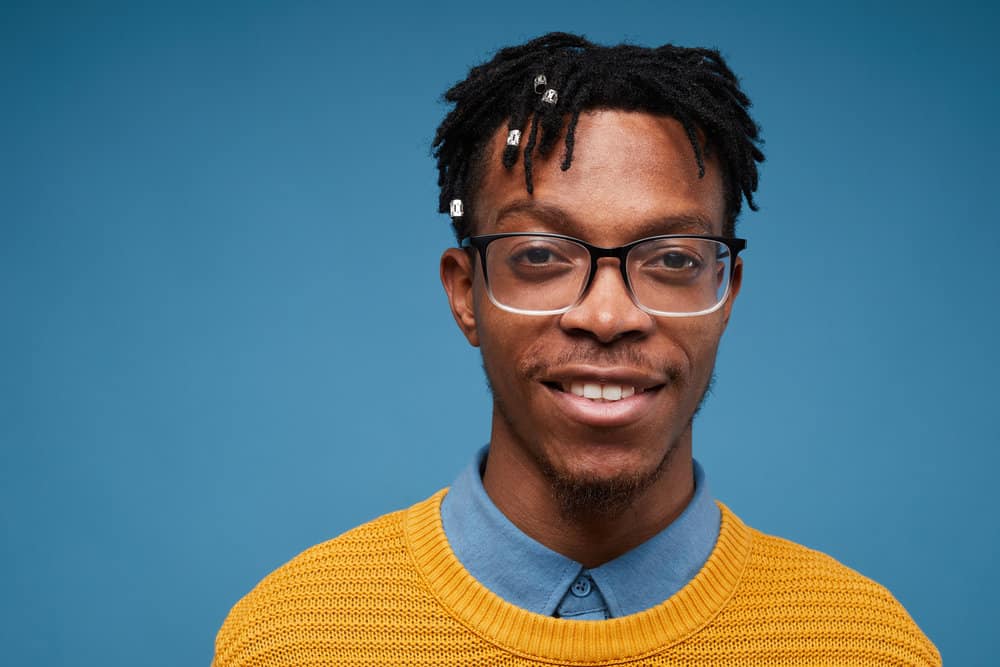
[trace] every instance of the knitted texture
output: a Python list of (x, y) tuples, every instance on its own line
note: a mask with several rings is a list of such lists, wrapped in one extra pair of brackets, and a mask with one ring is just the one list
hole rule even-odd
[(214, 667), (315, 666), (432, 666), (525, 667), (531, 665), (737, 666), (840, 665), (930, 666), (942, 664), (936, 649), (887, 590), (821, 553), (750, 529), (723, 505), (720, 537), (712, 554), (696, 577), (670, 599), (641, 613), (603, 621), (576, 621), (536, 615), (503, 601), (470, 576), (451, 552), (439, 518), (442, 492), (404, 511), (389, 514), (308, 550), (267, 577), (232, 609), (217, 637)]

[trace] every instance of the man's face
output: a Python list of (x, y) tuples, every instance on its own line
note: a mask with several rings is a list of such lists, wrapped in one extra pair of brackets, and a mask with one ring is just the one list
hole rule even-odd
[[(691, 421), (712, 376), (717, 348), (739, 285), (741, 264), (734, 266), (735, 285), (726, 304), (712, 314), (690, 317), (659, 317), (642, 311), (631, 302), (616, 259), (601, 259), (585, 300), (564, 314), (543, 316), (516, 314), (499, 309), (488, 298), (479, 259), (453, 248), (442, 258), (442, 275), (456, 319), (471, 344), (479, 346), (494, 395), (493, 447), (507, 447), (510, 454), (547, 474), (588, 483), (628, 479), (654, 479), (673, 447), (690, 443)], [(572, 168), (561, 171), (562, 151), (558, 148), (547, 158), (534, 157), (534, 195), (526, 193), (522, 160), (508, 172), (496, 157), (504, 144), (506, 129), (499, 130), (487, 155), (475, 207), (475, 234), (533, 231), (566, 234), (599, 246), (618, 246), (651, 235), (677, 233), (721, 235), (724, 212), (722, 181), (717, 163), (708, 158), (705, 176), (699, 179), (692, 148), (683, 127), (674, 119), (641, 113), (604, 110), (580, 116)], [(594, 400), (572, 394), (572, 383), (591, 384), (635, 390), (636, 395), (616, 401)]]

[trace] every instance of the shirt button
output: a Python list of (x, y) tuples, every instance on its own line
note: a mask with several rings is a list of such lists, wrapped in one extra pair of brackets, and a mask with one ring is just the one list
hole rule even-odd
[(592, 587), (590, 580), (586, 577), (582, 576), (575, 581), (571, 587), (571, 592), (574, 596), (582, 598), (590, 594)]

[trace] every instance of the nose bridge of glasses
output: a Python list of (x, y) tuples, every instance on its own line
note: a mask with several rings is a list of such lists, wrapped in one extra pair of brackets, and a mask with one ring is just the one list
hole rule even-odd
[[(603, 285), (604, 280), (615, 281), (615, 273), (621, 278), (617, 288), (625, 298), (620, 300), (620, 294), (614, 297), (631, 306), (635, 303), (627, 272), (626, 257), (629, 248), (604, 248), (589, 246), (591, 256), (590, 271), (586, 285), (577, 306), (590, 299), (595, 291), (595, 283), (602, 281), (601, 290), (606, 289)], [(603, 274), (606, 278), (600, 278)]]
[(640, 307), (632, 291), (626, 271), (625, 253), (624, 249), (597, 249), (591, 251), (590, 274), (586, 285), (575, 304), (565, 311), (560, 320), (560, 325), (566, 329), (589, 333), (602, 342), (610, 342), (629, 334), (642, 335), (649, 332), (653, 319)]

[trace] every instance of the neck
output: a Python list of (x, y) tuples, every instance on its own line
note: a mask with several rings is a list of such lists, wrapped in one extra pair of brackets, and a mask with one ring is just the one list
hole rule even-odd
[(689, 425), (672, 444), (658, 476), (650, 485), (638, 493), (629, 504), (613, 512), (574, 513), (568, 517), (560, 503), (554, 485), (524, 447), (519, 447), (508, 438), (499, 437), (495, 426), (483, 479), (484, 487), (493, 502), (520, 530), (547, 547), (590, 568), (596, 567), (617, 557), (641, 544), (662, 530), (676, 519), (688, 505), (694, 493), (694, 481), (691, 442), (691, 426)]

